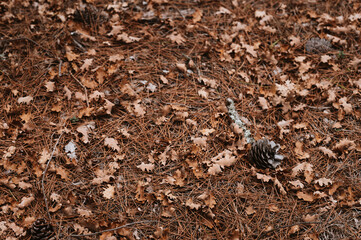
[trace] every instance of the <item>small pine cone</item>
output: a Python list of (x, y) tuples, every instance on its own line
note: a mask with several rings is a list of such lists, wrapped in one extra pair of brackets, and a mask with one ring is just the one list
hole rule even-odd
[(310, 53), (325, 53), (331, 50), (332, 50), (332, 46), (330, 42), (329, 41), (325, 39), (316, 38), (312, 38), (306, 42), (305, 47), (306, 51)]
[(249, 159), (250, 162), (255, 163), (256, 167), (264, 169), (265, 168), (275, 168), (279, 165), (280, 165), (284, 157), (281, 155), (277, 154), (278, 150), (280, 149), (280, 145), (275, 143), (274, 141), (269, 141), (268, 139), (264, 138), (260, 140), (257, 140), (259, 141), (253, 143), (248, 155)]
[(54, 236), (54, 232), (53, 228), (51, 224), (47, 223), (45, 219), (37, 219), (32, 225), (31, 230), (30, 228), (31, 240), (50, 240)]

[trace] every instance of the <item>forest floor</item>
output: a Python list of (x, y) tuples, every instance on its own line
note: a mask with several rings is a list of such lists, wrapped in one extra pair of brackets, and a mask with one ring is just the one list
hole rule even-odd
[[(56, 239), (336, 239), (356, 239), (361, 237), (361, 47), (361, 5), (359, 1), (289, 1), (229, 1), (194, 0), (190, 1), (151, 0), (108, 1), (94, 0), (75, 1), (28, 0), (9, 0), (0, 2), (0, 233), (1, 239), (29, 239), (35, 236), (34, 221), (44, 219), (52, 226)], [(285, 158), (277, 169), (259, 169), (246, 157), (250, 148), (243, 130), (231, 120), (227, 99), (232, 99), (242, 121), (255, 140), (266, 138), (281, 145), (280, 152)]]

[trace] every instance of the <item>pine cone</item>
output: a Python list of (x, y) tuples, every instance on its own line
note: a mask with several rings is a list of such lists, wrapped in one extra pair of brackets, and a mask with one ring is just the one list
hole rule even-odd
[(52, 239), (52, 236), (54, 236), (54, 232), (53, 228), (51, 224), (47, 223), (45, 219), (37, 219), (32, 225), (31, 230), (30, 228), (31, 240), (48, 240)]
[(264, 169), (265, 168), (275, 168), (279, 165), (280, 165), (284, 157), (281, 155), (277, 154), (278, 150), (280, 149), (280, 145), (275, 143), (274, 141), (269, 141), (268, 139), (264, 138), (260, 140), (257, 140), (259, 141), (253, 143), (248, 155), (249, 159), (249, 161), (255, 163), (256, 167)]
[(325, 53), (331, 50), (332, 50), (332, 46), (330, 42), (329, 41), (325, 39), (316, 38), (312, 38), (306, 42), (305, 47), (306, 51), (312, 53)]

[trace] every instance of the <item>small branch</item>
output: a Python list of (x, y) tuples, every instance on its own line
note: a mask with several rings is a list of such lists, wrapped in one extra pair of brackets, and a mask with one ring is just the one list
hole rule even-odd
[(236, 109), (235, 108), (234, 101), (230, 98), (228, 98), (227, 101), (229, 103), (228, 108), (228, 112), (230, 117), (234, 122), (236, 124), (243, 130), (243, 133), (247, 143), (253, 143), (255, 140), (251, 137), (251, 133), (250, 130), (248, 130), (246, 126), (242, 121)]
[(59, 59), (59, 63), (58, 76), (61, 77), (62, 76), (61, 72), (62, 64), (63, 63), (61, 59)]
[(155, 221), (150, 220), (148, 221), (143, 221), (135, 222), (123, 225), (119, 227), (114, 228), (101, 231), (93, 233), (80, 235), (70, 235), (70, 237), (81, 237), (92, 236), (100, 234), (106, 232), (114, 231), (119, 229), (134, 225), (142, 223), (146, 223), (157, 222)]
[(80, 85), (84, 88), (86, 99), (87, 107), (89, 107), (89, 104), (87, 91), (86, 87), (69, 71), (69, 72), (73, 79), (77, 81), (79, 84)]
[(44, 183), (46, 174), (49, 167), (51, 161), (55, 152), (57, 145), (58, 145), (61, 138), (64, 132), (63, 131), (57, 140), (53, 148), (53, 150), (45, 168), (42, 177), (41, 185), (42, 187), (42, 191), (46, 208), (47, 214), (48, 212), (49, 219), (51, 219), (51, 216), (49, 212), (49, 208), (47, 199), (45, 191)]

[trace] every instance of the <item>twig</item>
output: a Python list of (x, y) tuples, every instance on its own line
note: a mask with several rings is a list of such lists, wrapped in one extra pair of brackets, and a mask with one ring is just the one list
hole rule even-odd
[(61, 71), (62, 63), (63, 63), (61, 59), (58, 60), (60, 61), (59, 64), (58, 76), (61, 77), (62, 76)]
[(230, 117), (234, 122), (236, 124), (243, 130), (243, 133), (247, 143), (253, 143), (254, 141), (254, 139), (252, 138), (250, 130), (248, 130), (246, 126), (242, 121), (236, 109), (235, 110), (234, 101), (230, 98), (227, 99), (228, 103), (228, 112)]
[(49, 208), (47, 199), (45, 191), (44, 183), (46, 174), (49, 167), (51, 161), (55, 152), (57, 145), (58, 145), (61, 138), (64, 132), (62, 132), (54, 146), (49, 160), (48, 161), (43, 173), (42, 178), (41, 184), (42, 188), (43, 195), (46, 208), (49, 218), (50, 220), (51, 218), (51, 216), (49, 212)]
[(87, 107), (89, 107), (89, 104), (87, 91), (86, 87), (69, 71), (69, 72), (73, 79), (77, 81), (79, 84), (80, 85), (84, 88), (86, 99)]
[(70, 235), (70, 237), (79, 237), (92, 236), (100, 234), (106, 232), (114, 231), (119, 229), (134, 225), (142, 223), (146, 223), (157, 222), (153, 220), (148, 220), (150, 221), (140, 221), (126, 224), (119, 227), (114, 228), (110, 229), (103, 230), (98, 232), (86, 234), (80, 235)]

